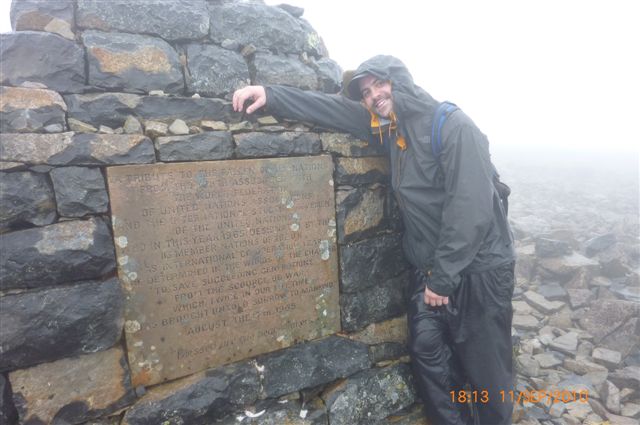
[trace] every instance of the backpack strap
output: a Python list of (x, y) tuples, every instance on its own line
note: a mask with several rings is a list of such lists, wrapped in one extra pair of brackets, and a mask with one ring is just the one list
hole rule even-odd
[(440, 155), (442, 148), (441, 131), (444, 123), (449, 115), (459, 109), (454, 103), (446, 101), (439, 104), (435, 112), (432, 120), (431, 139), (431, 146), (433, 154), (437, 161), (440, 162)]

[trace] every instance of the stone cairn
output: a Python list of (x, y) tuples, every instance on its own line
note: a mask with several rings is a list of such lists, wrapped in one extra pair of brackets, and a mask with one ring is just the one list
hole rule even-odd
[[(14, 33), (0, 35), (0, 423), (107, 424), (425, 424), (407, 361), (404, 300), (408, 269), (401, 252), (399, 216), (388, 188), (388, 166), (381, 151), (364, 142), (303, 123), (282, 121), (270, 116), (245, 116), (232, 112), (229, 100), (234, 89), (249, 84), (283, 84), (337, 93), (342, 70), (330, 60), (319, 36), (302, 17), (303, 10), (287, 5), (272, 7), (256, 2), (188, 0), (104, 1), (76, 0), (13, 0), (11, 16)], [(124, 317), (123, 293), (117, 277), (105, 167), (119, 165), (316, 155), (333, 155), (340, 270), (341, 333), (150, 387), (132, 387), (123, 333)], [(512, 213), (519, 251), (518, 284), (514, 297), (514, 351), (518, 374), (515, 397), (522, 396), (513, 418), (518, 424), (632, 424), (640, 418), (639, 328), (637, 250), (627, 249), (629, 235), (619, 229), (582, 238), (564, 230), (535, 228), (535, 220), (518, 209), (517, 191)], [(549, 401), (539, 395), (554, 391), (588, 391), (589, 400)]]
[[(393, 414), (421, 420), (406, 355), (403, 293), (408, 265), (402, 260), (397, 215), (388, 195), (388, 167), (380, 150), (341, 134), (299, 123), (279, 121), (271, 116), (245, 116), (232, 112), (230, 97), (235, 89), (248, 84), (283, 84), (335, 93), (340, 89), (342, 69), (330, 59), (319, 36), (301, 16), (304, 10), (286, 5), (271, 7), (258, 2), (187, 0), (104, 1), (76, 0), (39, 1), (13, 0), (11, 15), (13, 33), (0, 35), (0, 187), (0, 423), (14, 423), (170, 424), (250, 423), (347, 424), (381, 421)], [(118, 277), (104, 169), (109, 166), (194, 161), (215, 161), (321, 154), (333, 156), (340, 269), (340, 305), (343, 333), (202, 372), (164, 384), (133, 387), (123, 338), (124, 310), (123, 294)]]

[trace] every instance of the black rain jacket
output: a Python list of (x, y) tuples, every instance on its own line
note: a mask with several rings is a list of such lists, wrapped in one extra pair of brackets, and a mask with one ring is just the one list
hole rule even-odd
[[(393, 189), (401, 211), (405, 228), (403, 247), (407, 259), (418, 269), (431, 272), (429, 288), (440, 296), (450, 296), (457, 288), (461, 280), (461, 274), (489, 270), (514, 261), (515, 257), (513, 239), (504, 210), (493, 182), (494, 168), (490, 160), (488, 140), (467, 115), (458, 110), (448, 117), (441, 131), (442, 148), (439, 162), (434, 156), (430, 145), (432, 118), (438, 104), (428, 93), (414, 83), (412, 77), (402, 62), (394, 57), (381, 55), (371, 58), (359, 67), (354, 75), (368, 73), (392, 81), (393, 108), (398, 120), (398, 129), (407, 142), (407, 149), (401, 150), (392, 142), (389, 151)], [(362, 104), (340, 95), (333, 95), (281, 86), (266, 86), (267, 108), (270, 113), (287, 118), (317, 123), (322, 126), (348, 132), (361, 139), (371, 140), (370, 114)]]

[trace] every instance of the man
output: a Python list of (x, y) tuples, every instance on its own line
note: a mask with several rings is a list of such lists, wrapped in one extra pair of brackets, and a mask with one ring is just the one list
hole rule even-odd
[[(242, 112), (245, 101), (250, 100), (247, 113), (264, 106), (274, 114), (352, 133), (355, 137), (384, 144), (390, 157), (392, 185), (404, 222), (403, 248), (406, 256), (415, 269), (414, 287), (408, 308), (409, 344), (414, 372), (427, 414), (435, 425), (471, 423), (467, 401), (475, 402), (476, 422), (485, 425), (510, 424), (512, 409), (508, 394), (512, 388), (511, 307), (514, 279), (514, 254), (512, 237), (501, 200), (493, 181), (495, 170), (491, 164), (487, 139), (464, 113), (458, 110), (447, 118), (441, 130), (442, 152), (436, 158), (430, 145), (432, 121), (438, 102), (416, 84), (402, 62), (392, 56), (377, 56), (363, 62), (343, 89), (350, 98), (280, 86), (248, 86), (233, 93), (233, 108)], [(470, 385), (471, 392), (462, 390), (464, 384)]]

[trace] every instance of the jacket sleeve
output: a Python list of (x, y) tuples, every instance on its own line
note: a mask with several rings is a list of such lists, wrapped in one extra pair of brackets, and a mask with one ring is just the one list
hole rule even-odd
[(367, 110), (359, 103), (340, 95), (334, 95), (313, 91), (308, 91), (286, 86), (266, 86), (267, 103), (266, 107), (269, 112), (285, 118), (314, 123), (324, 127), (350, 133), (358, 139), (369, 140), (370, 130), (370, 116)]
[(488, 142), (486, 137), (464, 113), (458, 111), (449, 118), (443, 128), (443, 147), (440, 160), (445, 179), (445, 199), (442, 212), (441, 223), (429, 288), (437, 294), (443, 296), (449, 296), (455, 291), (461, 281), (460, 272), (472, 263), (493, 223), (493, 194), (494, 190), (492, 168), (489, 155)]

